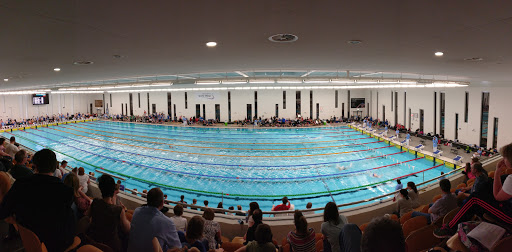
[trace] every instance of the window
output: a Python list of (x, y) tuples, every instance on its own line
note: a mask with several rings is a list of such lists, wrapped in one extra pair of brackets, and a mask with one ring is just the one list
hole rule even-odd
[(258, 111), (257, 96), (257, 91), (254, 91), (254, 101), (255, 105), (253, 106), (255, 106), (254, 110), (255, 118), (258, 118)]
[(313, 91), (310, 91), (310, 117), (308, 118), (313, 119)]
[(464, 116), (464, 122), (467, 123), (468, 121), (468, 104), (469, 96), (469, 92), (465, 92), (465, 101)]
[(434, 118), (433, 123), (434, 123), (433, 128), (434, 130), (433, 131), (434, 135), (437, 134), (437, 92), (434, 92), (434, 111), (433, 116), (434, 114), (433, 120)]
[(231, 93), (232, 92), (228, 91), (228, 121), (231, 122)]
[(443, 138), (444, 137), (445, 131), (445, 93), (441, 92), (440, 95), (440, 134)]
[(278, 118), (279, 116), (279, 108), (278, 104), (275, 104), (275, 117)]
[(112, 94), (110, 94), (110, 107), (112, 107)]
[(481, 115), (481, 120), (480, 147), (482, 147), (487, 148), (488, 130), (489, 103), (490, 95), (488, 92), (483, 92), (482, 94)]
[(296, 91), (296, 116), (300, 115), (301, 113), (301, 91)]
[(132, 93), (129, 93), (129, 97), (130, 111), (130, 116), (133, 116), (133, 97)]
[(168, 115), (171, 116), (172, 116), (172, 97), (171, 92), (169, 92), (167, 93), (168, 105)]
[(140, 97), (140, 93), (138, 93), (138, 107), (141, 108)]
[(283, 91), (283, 109), (286, 109), (286, 91)]
[[(348, 100), (347, 98), (348, 103), (346, 104), (351, 104), (349, 102), (351, 101), (350, 96), (350, 90), (348, 90), (347, 94)], [(350, 108), (349, 106), (347, 113), (347, 118), (350, 118)]]
[(188, 109), (188, 105), (187, 92), (185, 92), (185, 109)]
[(393, 91), (391, 91), (391, 111), (393, 111), (393, 106), (394, 108), (393, 103)]
[(335, 93), (335, 108), (338, 108), (338, 90), (336, 90)]
[(498, 132), (498, 118), (495, 117), (494, 119), (494, 123), (493, 140), (493, 146), (491, 147), (496, 148), (497, 148)]
[(147, 114), (151, 114), (150, 107), (150, 102), (149, 93), (147, 93)]

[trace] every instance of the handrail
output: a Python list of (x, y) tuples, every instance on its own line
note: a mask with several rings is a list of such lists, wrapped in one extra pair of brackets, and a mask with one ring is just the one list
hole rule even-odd
[(113, 174), (102, 171), (99, 169), (95, 169), (95, 171), (100, 173), (108, 175), (112, 177), (117, 178), (123, 181), (124, 181), (126, 180), (127, 179), (116, 175), (113, 175)]
[(35, 123), (28, 125), (16, 125), (0, 127), (0, 130), (7, 130), (31, 127), (36, 126), (43, 126), (51, 124), (55, 124), (69, 122), (74, 122), (82, 120), (91, 120), (95, 119), (98, 120), (98, 117), (89, 117), (91, 118), (87, 118), (68, 120), (64, 120), (49, 122)]

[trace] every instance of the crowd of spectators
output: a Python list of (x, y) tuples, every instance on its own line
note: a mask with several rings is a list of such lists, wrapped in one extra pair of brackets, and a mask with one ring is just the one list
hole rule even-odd
[(77, 120), (88, 119), (92, 117), (96, 117), (96, 114), (88, 114), (78, 113), (72, 114), (66, 113), (68, 114), (58, 114), (50, 116), (49, 115), (43, 116), (34, 117), (26, 119), (20, 120), (7, 118), (6, 120), (0, 119), (0, 129), (7, 129), (21, 127), (28, 127), (36, 125), (42, 125), (52, 123), (57, 123), (65, 121), (73, 120)]
[[(69, 173), (66, 160), (58, 163), (54, 152), (48, 149), (40, 150), (31, 157), (25, 150), (17, 148), (14, 137), (8, 142), (18, 149), (13, 156), (8, 153), (8, 148), (2, 145), (0, 153), (8, 154), (0, 160), (0, 169), (9, 173), (0, 172), (1, 183), (0, 190), (0, 219), (14, 217), (16, 223), (34, 232), (50, 251), (63, 251), (72, 244), (76, 236), (80, 237), (81, 246), (87, 244), (115, 251), (153, 251), (154, 237), (164, 252), (170, 249), (192, 248), (201, 252), (211, 251), (222, 252), (222, 228), (214, 218), (219, 214), (233, 214), (223, 210), (222, 202), (214, 209), (208, 207), (209, 202), (205, 201), (201, 216), (197, 215), (187, 221), (183, 216), (184, 207), (197, 205), (196, 199), (188, 206), (183, 195), (173, 209), (174, 215), (171, 219), (165, 215), (165, 194), (157, 187), (143, 193), (147, 204), (130, 211), (121, 202), (117, 194), (122, 190), (120, 181), (116, 182), (112, 176), (104, 174), (96, 179), (102, 198), (91, 199), (87, 194), (91, 178), (82, 167), (74, 168)], [(504, 171), (512, 168), (512, 143), (499, 150), (503, 158), (498, 164), (493, 174), (489, 176), (478, 159), (474, 158), (464, 171), (467, 182), (473, 181), (472, 186), (460, 187), (453, 193), (449, 179), (442, 179), (438, 182), (443, 195), (429, 206), (426, 212), (417, 210), (421, 196), (415, 184), (410, 181), (404, 190), (401, 181), (397, 181), (397, 191), (396, 214), (401, 217), (411, 213), (412, 217), (426, 218), (427, 223), (433, 225), (459, 205), (460, 209), (451, 221), (434, 230), (434, 236), (441, 238), (450, 237), (456, 233), (459, 224), (468, 221), (475, 216), (490, 215), (496, 223), (508, 227), (512, 226), (512, 179)], [(320, 232), (323, 238), (323, 251), (406, 251), (405, 237), (399, 222), (392, 219), (389, 215), (372, 220), (363, 231), (340, 213), (335, 203), (330, 202), (325, 205)], [(277, 251), (280, 247), (273, 241), (272, 228), (266, 224), (261, 210), (257, 202), (252, 202), (245, 218), (248, 228), (243, 238), (244, 246), (236, 251)], [(286, 240), (293, 252), (316, 252), (316, 231), (308, 225), (307, 215), (299, 211), (293, 213), (295, 228), (288, 233)], [(272, 207), (273, 211), (294, 210), (294, 205), (284, 196), (282, 204)], [(10, 182), (4, 179), (10, 176), (16, 181), (9, 190)], [(87, 227), (78, 228), (79, 221)], [(10, 228), (10, 235), (15, 235), (15, 230)], [(313, 207), (308, 203), (307, 208)]]

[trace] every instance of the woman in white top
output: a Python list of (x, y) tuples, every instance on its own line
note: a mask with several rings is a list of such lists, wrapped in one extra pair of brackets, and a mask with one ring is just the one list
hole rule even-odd
[(420, 206), (419, 199), (419, 194), (416, 186), (414, 182), (411, 181), (407, 183), (407, 185), (408, 195), (412, 201), (412, 208), (417, 208)]
[(83, 193), (87, 193), (88, 189), (88, 185), (90, 181), (89, 176), (85, 174), (84, 168), (82, 167), (81, 166), (78, 170), (78, 176), (80, 184), (81, 187), (82, 185), (82, 191)]
[(174, 215), (176, 216), (172, 216), (171, 219), (175, 225), (177, 231), (181, 231), (184, 232), (186, 231), (187, 223), (187, 219), (183, 217), (182, 218), (183, 212), (183, 206), (179, 204), (177, 204), (173, 209)]

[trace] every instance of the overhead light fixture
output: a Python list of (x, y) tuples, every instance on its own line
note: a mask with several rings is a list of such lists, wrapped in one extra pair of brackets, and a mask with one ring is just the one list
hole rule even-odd
[(299, 79), (293, 80), (295, 79), (291, 79), (287, 80), (277, 80), (277, 83), (282, 84), (296, 84), (303, 83), (303, 80), (302, 79), (298, 80)]
[(206, 45), (208, 47), (214, 47), (218, 44), (216, 42), (210, 41), (212, 42), (207, 42)]
[(196, 81), (196, 84), (199, 85), (217, 85), (221, 83), (218, 81)]
[(10, 80), (7, 78), (2, 79), (6, 82)]
[(238, 81), (234, 80), (232, 81), (222, 81), (222, 84), (245, 84), (248, 82), (244, 80), (240, 80)]
[(51, 91), (52, 94), (91, 94), (104, 93), (104, 91)]
[(330, 83), (330, 79), (306, 79), (305, 78), (304, 83)]
[(0, 92), (0, 95), (12, 95), (29, 94), (46, 93), (52, 91), (49, 89), (46, 89), (42, 90), (28, 90), (10, 91)]
[(157, 83), (150, 84), (150, 86), (171, 86), (173, 83), (172, 82), (170, 83), (159, 82)]
[(59, 68), (56, 68), (52, 69), (56, 72), (58, 72), (62, 70)]
[(247, 77), (245, 78), (250, 77), (248, 75), (240, 71), (235, 71), (235, 73), (236, 73), (243, 76), (243, 77)]
[(252, 84), (274, 84), (275, 82), (275, 80), (263, 79), (259, 79), (261, 80), (255, 79), (257, 80), (249, 80), (249, 83)]
[(444, 55), (444, 53), (439, 51), (440, 52), (435, 52), (435, 56), (440, 57)]
[(355, 83), (355, 81), (354, 80), (344, 79), (331, 79), (331, 83), (340, 84), (346, 84)]

